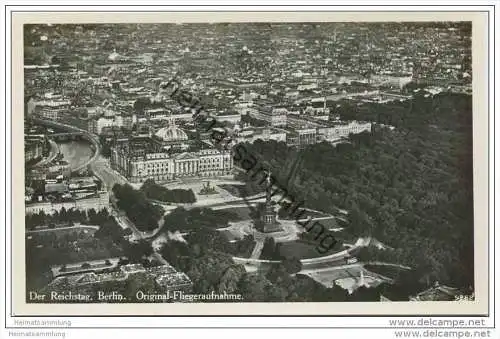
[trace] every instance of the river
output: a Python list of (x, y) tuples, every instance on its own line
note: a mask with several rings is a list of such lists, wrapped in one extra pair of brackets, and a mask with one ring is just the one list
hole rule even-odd
[(83, 140), (79, 140), (75, 141), (62, 142), (58, 143), (59, 148), (64, 157), (64, 160), (70, 164), (71, 171), (77, 168), (85, 163), (91, 158), (94, 153), (89, 142)]

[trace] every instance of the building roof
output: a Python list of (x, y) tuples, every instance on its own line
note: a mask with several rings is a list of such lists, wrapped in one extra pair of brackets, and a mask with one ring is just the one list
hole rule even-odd
[(174, 156), (175, 159), (178, 160), (187, 160), (196, 159), (199, 157), (193, 154), (188, 152), (184, 152)]
[(156, 136), (164, 141), (171, 142), (185, 141), (189, 139), (186, 133), (181, 129), (176, 126), (172, 122), (169, 126), (162, 128), (156, 132)]
[(66, 183), (46, 183), (45, 186), (45, 191), (46, 193), (59, 192), (59, 193), (66, 192), (68, 189), (68, 187)]
[(118, 60), (123, 58), (120, 54), (115, 51), (117, 50), (115, 50), (108, 56), (108, 60), (109, 60), (113, 61)]

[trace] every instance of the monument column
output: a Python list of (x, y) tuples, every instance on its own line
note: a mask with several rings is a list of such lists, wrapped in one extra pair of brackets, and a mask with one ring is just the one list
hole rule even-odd
[(264, 209), (262, 217), (263, 224), (263, 232), (266, 233), (277, 232), (282, 230), (278, 222), (276, 217), (276, 213), (272, 204), (271, 196), (272, 198), (271, 189), (272, 185), (271, 180), (271, 172), (268, 172), (266, 183), (267, 183), (266, 190), (266, 200)]

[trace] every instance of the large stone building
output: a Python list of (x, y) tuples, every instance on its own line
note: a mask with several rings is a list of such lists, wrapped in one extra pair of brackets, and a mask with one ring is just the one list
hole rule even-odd
[[(166, 264), (160, 266), (146, 267), (140, 264), (129, 264), (112, 268), (105, 264), (103, 259), (103, 263), (95, 262), (95, 266), (88, 263), (88, 267), (84, 269), (77, 266), (77, 270), (70, 269), (70, 265), (66, 265), (53, 269), (54, 280), (49, 283), (47, 287), (52, 290), (58, 290), (62, 287), (66, 289), (78, 288), (81, 289), (92, 286), (97, 287), (101, 287), (107, 283), (112, 282), (120, 286), (137, 277), (136, 279), (140, 279), (149, 278), (153, 279), (159, 292), (163, 293), (167, 291), (181, 291), (185, 293), (190, 293), (192, 289), (192, 282), (186, 274), (178, 271), (170, 265)], [(65, 267), (64, 273), (61, 274), (61, 267)]]
[(237, 142), (248, 142), (252, 143), (256, 140), (264, 140), (262, 141), (274, 140), (278, 142), (286, 142), (287, 135), (286, 130), (268, 127), (245, 127), (241, 129), (238, 125), (235, 140)]
[(287, 125), (287, 118), (288, 110), (285, 108), (273, 108), (266, 106), (264, 107), (260, 107), (258, 111), (251, 112), (251, 115), (256, 118), (263, 120), (267, 122), (273, 127), (283, 127)]
[(233, 168), (233, 161), (231, 151), (219, 150), (208, 143), (198, 140), (190, 140), (185, 132), (171, 121), (169, 126), (160, 129), (153, 135), (146, 138), (124, 140), (113, 147), (111, 157), (111, 166), (132, 182), (139, 183), (151, 179), (158, 181), (168, 181), (183, 177), (205, 177), (225, 175), (230, 174)]
[(120, 128), (131, 129), (133, 125), (138, 121), (136, 115), (122, 115), (118, 114), (111, 117), (105, 117), (107, 116), (100, 117), (96, 119), (91, 119), (88, 128), (89, 132), (100, 135), (106, 127), (111, 127)]
[[(60, 212), (63, 207), (66, 211), (71, 209), (80, 210), (84, 210), (84, 211), (92, 209), (99, 210), (109, 208), (109, 193), (105, 191), (98, 191), (96, 193), (80, 199), (69, 198), (64, 200), (51, 201), (43, 200), (39, 202), (26, 202), (25, 209), (26, 215), (39, 213), (43, 211), (46, 214), (50, 215), (56, 212)], [(26, 195), (24, 200), (28, 200)]]
[(298, 128), (293, 130), (289, 130), (286, 141), (288, 146), (294, 146), (303, 147), (309, 145), (316, 144), (318, 140), (317, 136), (317, 132), (316, 128)]
[(56, 97), (48, 99), (41, 100), (37, 100), (31, 97), (27, 104), (27, 110), (26, 112), (28, 116), (36, 115), (42, 118), (56, 121), (59, 120), (61, 113), (65, 112), (69, 109), (71, 104), (69, 100), (65, 100), (59, 97)]
[(318, 128), (318, 134), (321, 136), (321, 140), (330, 141), (335, 141), (339, 139), (347, 137), (351, 134), (358, 134), (364, 132), (370, 132), (373, 125), (369, 122), (362, 122), (352, 121), (345, 123), (337, 123), (332, 126), (326, 126)]

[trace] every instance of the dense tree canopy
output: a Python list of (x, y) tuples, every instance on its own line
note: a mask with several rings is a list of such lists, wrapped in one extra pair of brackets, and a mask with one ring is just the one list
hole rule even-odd
[[(46, 284), (51, 279), (50, 266), (64, 264), (101, 259), (120, 256), (124, 254), (123, 248), (127, 243), (123, 237), (123, 230), (104, 208), (98, 212), (91, 208), (88, 212), (62, 209), (52, 215), (42, 215), (45, 225), (49, 225), (50, 232), (45, 231), (30, 233), (26, 240), (26, 260), (27, 290), (35, 289)], [(75, 227), (67, 228), (68, 219), (76, 219), (83, 224), (88, 224), (101, 226), (95, 233), (91, 230)], [(36, 222), (30, 228), (38, 225), (41, 215), (30, 215), (29, 223)], [(58, 231), (58, 227), (64, 227)]]
[(142, 263), (144, 258), (150, 256), (153, 252), (151, 244), (147, 241), (143, 239), (136, 243), (127, 243), (124, 247), (125, 252), (125, 256), (129, 259), (129, 262), (134, 263)]
[(280, 260), (281, 258), (279, 248), (275, 241), (273, 237), (267, 237), (264, 242), (264, 243), (260, 257), (260, 259), (271, 260)]
[(27, 214), (25, 217), (25, 225), (27, 229), (33, 229), (38, 226), (45, 226), (54, 227), (55, 225), (60, 226), (64, 226), (73, 225), (74, 223), (78, 223), (90, 225), (95, 225), (99, 226), (107, 223), (110, 219), (109, 213), (105, 208), (98, 211), (92, 208), (86, 211), (84, 210), (71, 209), (67, 210), (66, 208), (62, 207), (59, 211), (55, 211), (51, 214), (46, 214), (43, 210), (37, 213), (31, 214)]
[(140, 231), (148, 231), (156, 229), (158, 226), (158, 221), (160, 220), (164, 213), (162, 208), (149, 202), (144, 193), (140, 190), (136, 190), (128, 184), (124, 185), (117, 184), (112, 189), (113, 193), (117, 200), (117, 206), (126, 213), (127, 217), (133, 222)]
[(271, 167), (281, 185), (285, 185), (297, 201), (304, 200), (307, 206), (333, 213), (342, 208), (349, 212), (347, 232), (357, 236), (372, 235), (384, 243), (400, 249), (400, 256), (393, 258), (412, 267), (418, 279), (427, 284), (437, 281), (460, 287), (473, 286), (473, 208), (472, 185), (472, 121), (471, 96), (452, 94), (441, 94), (433, 97), (417, 96), (409, 102), (394, 104), (388, 109), (383, 105), (372, 104), (369, 109), (362, 107), (350, 113), (351, 118), (376, 121), (378, 113), (384, 112), (387, 124), (397, 127), (393, 130), (375, 124), (372, 132), (349, 136), (349, 143), (335, 147), (327, 143), (316, 144), (302, 150), (287, 147), (284, 143), (257, 141), (253, 144), (246, 144), (247, 153), (252, 154), (263, 164)]
[(193, 208), (188, 210), (182, 207), (178, 207), (164, 217), (164, 223), (162, 231), (180, 231), (193, 230), (203, 228), (223, 228), (228, 226), (228, 221), (238, 220), (238, 215), (232, 212), (224, 210), (215, 210), (208, 208)]
[(160, 185), (156, 184), (154, 180), (148, 178), (141, 187), (141, 191), (145, 194), (147, 198), (165, 202), (182, 203), (195, 203), (196, 199), (195, 195), (192, 189), (187, 190), (183, 189), (176, 189), (170, 190)]
[[(190, 233), (185, 242), (170, 240), (160, 250), (161, 255), (173, 266), (178, 270), (186, 273), (194, 283), (194, 293), (210, 293), (211, 291), (241, 294), (245, 302), (270, 301), (313, 301), (322, 302), (351, 300), (355, 295), (348, 297), (347, 292), (340, 287), (328, 288), (303, 275), (292, 276), (301, 270), (301, 262), (296, 258), (285, 259), (280, 263), (274, 264), (269, 269), (252, 273), (247, 273), (242, 265), (235, 264), (232, 258), (238, 251), (239, 246), (228, 242), (218, 231), (207, 229), (200, 229)], [(254, 241), (250, 235), (238, 242), (253, 242), (249, 249), (253, 249)], [(373, 293), (378, 295), (378, 290)]]

